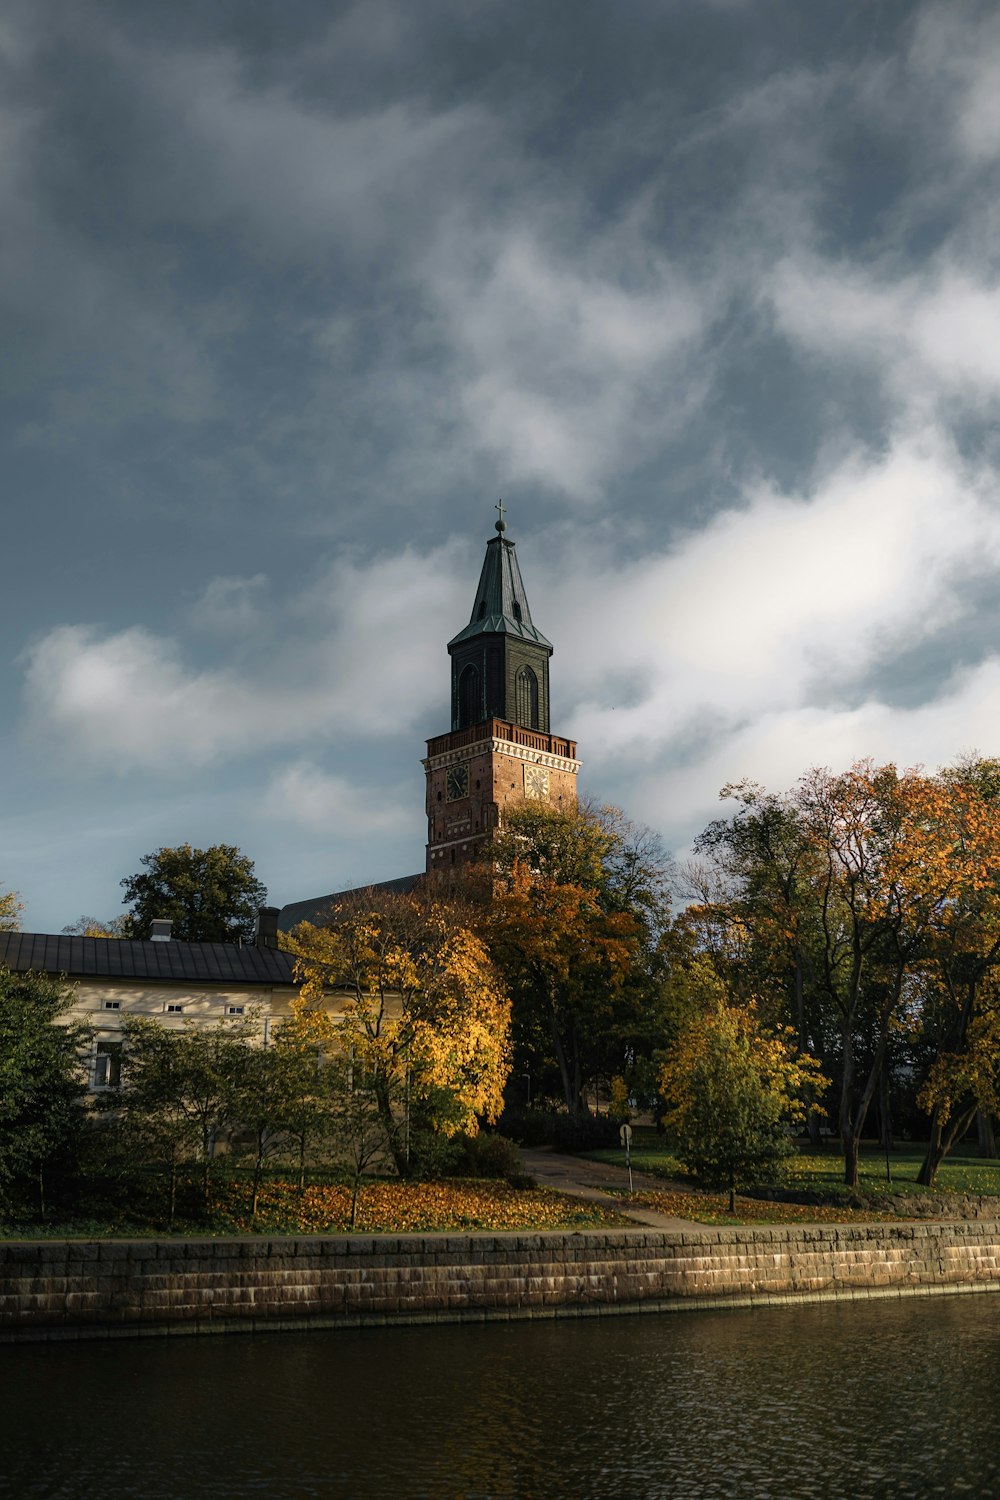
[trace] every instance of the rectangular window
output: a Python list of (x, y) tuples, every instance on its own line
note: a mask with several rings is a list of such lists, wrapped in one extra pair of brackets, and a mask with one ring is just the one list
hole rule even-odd
[(105, 1000), (102, 1007), (106, 1010), (115, 1011), (120, 1010), (121, 1006), (121, 1001)]
[(99, 1089), (104, 1088), (116, 1088), (120, 1086), (121, 1074), (122, 1042), (118, 1041), (98, 1041), (94, 1070), (94, 1087)]
[(243, 1006), (231, 1005), (227, 1007), (227, 1013), (232, 1016), (242, 1016), (245, 1012), (245, 1007)]
[(179, 1014), (184, 1012), (184, 1006), (180, 1004), (172, 1004), (168, 1003), (165, 1008), (167, 1014)]

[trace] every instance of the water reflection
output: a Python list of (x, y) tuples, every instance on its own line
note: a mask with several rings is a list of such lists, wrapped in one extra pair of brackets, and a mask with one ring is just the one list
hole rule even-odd
[(380, 1496), (467, 1500), (534, 1500), (543, 1497), (864, 1497), (1000, 1494), (1000, 1296), (979, 1296), (491, 1326), (0, 1349), (0, 1496), (68, 1500), (110, 1492), (118, 1500), (170, 1500), (254, 1496), (289, 1499)]

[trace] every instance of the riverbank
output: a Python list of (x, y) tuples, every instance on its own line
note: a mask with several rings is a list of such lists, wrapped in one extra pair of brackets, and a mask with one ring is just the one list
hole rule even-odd
[(975, 1222), (597, 1231), (549, 1234), (295, 1237), (77, 1242), (8, 1242), (0, 1245), (0, 1341), (100, 1338), (576, 1316), (682, 1308), (1000, 1290), (1000, 1222)]

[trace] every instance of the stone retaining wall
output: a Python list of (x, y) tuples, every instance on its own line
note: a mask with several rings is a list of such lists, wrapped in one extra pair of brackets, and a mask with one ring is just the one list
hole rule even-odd
[(253, 1331), (268, 1328), (355, 1326), (367, 1323), (485, 1320), (841, 1297), (896, 1295), (951, 1290), (1000, 1290), (1000, 1222), (706, 1229), (682, 1232), (642, 1231), (392, 1237), (319, 1237), (68, 1242), (0, 1242), (0, 1341), (191, 1332)]

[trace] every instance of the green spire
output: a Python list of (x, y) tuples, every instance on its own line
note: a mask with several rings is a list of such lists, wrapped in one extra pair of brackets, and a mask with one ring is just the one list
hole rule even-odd
[(449, 648), (483, 634), (502, 634), (515, 636), (551, 649), (551, 643), (533, 624), (513, 542), (505, 538), (504, 506), (501, 499), (496, 506), (500, 516), (495, 526), (498, 535), (489, 541), (470, 620), (467, 626), (449, 642)]
[(497, 503), (496, 537), (489, 540), (470, 621), (447, 645), (452, 662), (452, 727), (457, 731), (495, 717), (534, 730), (549, 733), (549, 659), (554, 648), (533, 624), (513, 542), (506, 539), (503, 501)]

